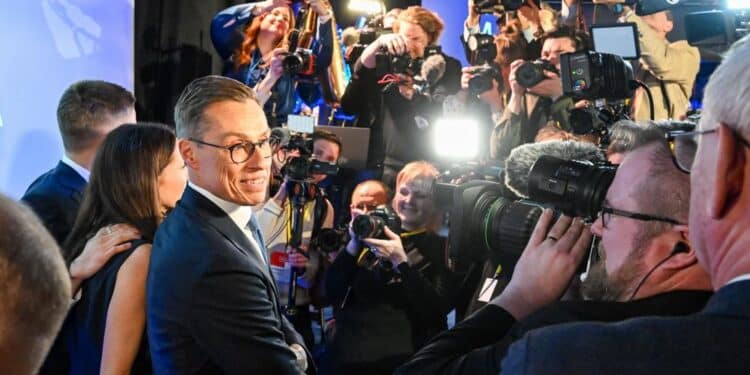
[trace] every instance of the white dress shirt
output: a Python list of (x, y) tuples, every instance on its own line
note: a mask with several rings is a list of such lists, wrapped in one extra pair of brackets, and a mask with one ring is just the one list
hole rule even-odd
[(73, 169), (88, 183), (90, 175), (90, 171), (85, 168), (74, 161), (64, 154), (61, 159), (61, 161), (65, 164), (69, 166)]

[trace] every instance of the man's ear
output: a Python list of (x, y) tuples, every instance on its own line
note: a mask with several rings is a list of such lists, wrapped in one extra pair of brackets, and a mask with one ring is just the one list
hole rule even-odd
[(734, 208), (734, 206), (742, 193), (745, 178), (744, 173), (746, 160), (744, 147), (740, 144), (731, 128), (723, 123), (719, 125), (717, 134), (718, 140), (716, 153), (717, 153), (716, 161), (714, 168), (716, 175), (713, 191), (708, 193), (709, 205), (709, 213), (712, 219), (721, 219)]
[(671, 251), (669, 260), (665, 262), (664, 267), (667, 269), (681, 269), (689, 267), (697, 263), (697, 258), (695, 252), (690, 244), (689, 238), (689, 232), (688, 225), (674, 225), (672, 231), (677, 235), (678, 239)]
[(187, 139), (178, 139), (178, 145), (179, 151), (185, 163), (189, 169), (198, 170), (200, 165), (195, 155), (194, 151), (195, 144)]

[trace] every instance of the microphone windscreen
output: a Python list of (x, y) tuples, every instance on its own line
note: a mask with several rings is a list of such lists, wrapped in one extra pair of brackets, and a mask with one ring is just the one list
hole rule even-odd
[(424, 62), (421, 69), (420, 75), (431, 85), (435, 83), (440, 80), (445, 73), (446, 69), (446, 61), (442, 54), (436, 54), (428, 57)]
[(602, 151), (595, 145), (590, 143), (574, 141), (548, 141), (546, 142), (532, 143), (519, 146), (512, 150), (505, 163), (505, 183), (508, 188), (516, 194), (524, 198), (528, 198), (528, 175), (534, 164), (540, 156), (545, 155), (551, 156), (565, 160), (576, 160), (596, 162), (597, 161), (605, 161), (606, 157)]

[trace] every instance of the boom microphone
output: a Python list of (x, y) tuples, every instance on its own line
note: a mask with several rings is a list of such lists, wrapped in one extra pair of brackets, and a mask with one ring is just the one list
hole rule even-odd
[(505, 183), (508, 188), (516, 194), (525, 198), (529, 198), (528, 187), (529, 180), (528, 176), (532, 167), (540, 156), (545, 155), (551, 156), (565, 160), (576, 160), (596, 162), (606, 160), (604, 153), (596, 146), (590, 143), (574, 141), (549, 141), (547, 142), (533, 143), (520, 146), (512, 150), (505, 164)]
[(422, 65), (420, 74), (422, 78), (426, 80), (429, 85), (433, 85), (442, 78), (445, 73), (446, 69), (446, 61), (442, 54), (436, 54), (430, 56), (426, 59)]

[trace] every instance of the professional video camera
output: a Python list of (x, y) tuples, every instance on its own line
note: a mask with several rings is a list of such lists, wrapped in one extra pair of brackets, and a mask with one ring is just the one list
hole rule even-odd
[(472, 76), (468, 83), (470, 95), (478, 95), (490, 90), (493, 86), (493, 80), (497, 81), (500, 89), (502, 89), (502, 79), (500, 75), (500, 71), (496, 65), (495, 60), (497, 56), (497, 48), (493, 36), (485, 34), (477, 33), (470, 36), (467, 43), (471, 54), (470, 62), (473, 67)]
[(513, 11), (519, 9), (523, 4), (525, 0), (476, 0), (474, 3), (474, 8), (477, 13), (482, 14), (501, 14), (507, 11)]
[[(556, 212), (593, 220), (599, 213), (608, 188), (614, 178), (616, 167), (603, 162), (592, 163), (583, 161), (565, 160), (549, 156), (541, 156), (534, 163), (525, 179), (529, 184), (523, 188), (529, 199), (518, 199), (510, 194), (503, 184), (476, 180), (460, 184), (436, 183), (433, 192), (438, 205), (449, 207), (450, 249), (451, 257), (480, 262), (488, 258), (495, 264), (501, 264), (506, 268), (512, 269), (527, 243), (543, 208), (553, 208)], [(506, 185), (511, 187), (506, 176)]]
[(584, 99), (590, 100), (601, 99), (610, 99), (615, 100), (631, 98), (635, 90), (633, 70), (630, 64), (617, 55), (590, 51), (568, 53), (560, 55), (561, 75), (564, 94), (568, 95), (577, 100)]
[(282, 168), (282, 174), (290, 180), (303, 182), (311, 180), (313, 174), (317, 174), (334, 175), (338, 173), (339, 167), (334, 163), (330, 163), (318, 160), (312, 157), (313, 153), (313, 140), (307, 137), (306, 133), (290, 132), (287, 143), (279, 146), (286, 151), (298, 151), (300, 156), (291, 157), (287, 159), (285, 164)]
[[(398, 235), (401, 231), (401, 221), (397, 214), (388, 206), (381, 206), (366, 214), (360, 215), (355, 218), (352, 223), (352, 230), (359, 239), (369, 238), (386, 239), (385, 230), (385, 226)], [(370, 269), (380, 264), (380, 259), (371, 252), (368, 248), (364, 248), (358, 259), (358, 264), (363, 267)], [(386, 266), (390, 263), (384, 263)]]
[(548, 71), (559, 74), (557, 68), (547, 60), (538, 59), (534, 61), (527, 61), (520, 65), (516, 70), (516, 80), (518, 84), (526, 88), (532, 87), (543, 81), (546, 77), (544, 72)]

